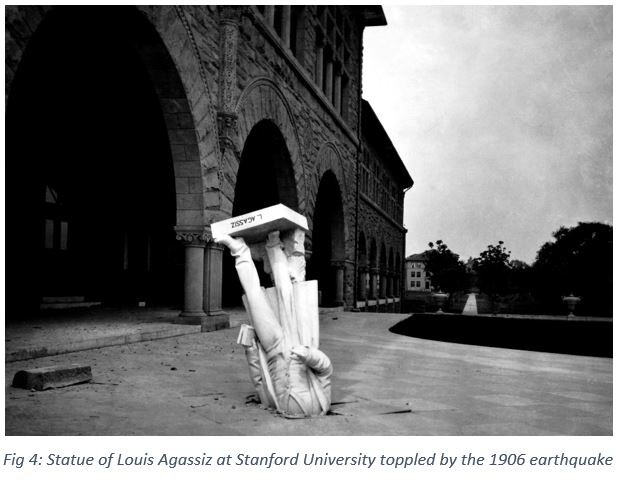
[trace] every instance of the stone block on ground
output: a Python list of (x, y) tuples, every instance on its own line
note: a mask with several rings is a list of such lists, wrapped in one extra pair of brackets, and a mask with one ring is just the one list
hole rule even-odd
[(13, 387), (38, 390), (40, 391), (52, 388), (59, 388), (92, 381), (92, 372), (90, 366), (72, 364), (71, 365), (44, 367), (18, 371), (15, 375), (12, 384)]

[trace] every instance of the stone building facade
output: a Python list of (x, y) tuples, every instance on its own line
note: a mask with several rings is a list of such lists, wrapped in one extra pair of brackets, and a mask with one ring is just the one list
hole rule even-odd
[(406, 282), (405, 287), (405, 291), (429, 293), (432, 291), (431, 277), (426, 270), (427, 259), (424, 253), (419, 253), (417, 254), (412, 254), (406, 258), (405, 279)]
[(413, 186), (413, 181), (378, 118), (367, 100), (362, 100), (362, 153), (359, 166), (359, 190), (357, 266), (358, 270), (356, 304), (361, 310), (399, 311), (403, 288), (403, 257), (405, 253), (405, 240), (406, 230), (403, 226), (404, 193)]
[[(375, 136), (376, 116), (361, 98), (362, 41), (364, 28), (386, 24), (381, 6), (216, 6), (63, 7), (6, 6), (6, 56), (7, 314), (38, 309), (41, 303), (77, 299), (112, 304), (179, 304), (182, 320), (203, 324), (205, 330), (227, 326), (228, 318), (222, 307), (239, 300), (233, 268), (223, 249), (211, 240), (210, 223), (279, 202), (307, 216), (311, 231), (307, 237), (308, 279), (318, 278), (322, 305), (356, 306), (359, 296), (358, 244), (364, 240), (367, 249), (377, 249), (375, 262), (370, 258), (362, 267), (380, 278), (380, 295), (393, 296), (401, 287), (404, 230), (402, 226), (402, 189), (411, 183), (383, 129)], [(367, 160), (375, 161), (392, 181), (386, 207), (380, 195), (360, 191), (358, 175)]]

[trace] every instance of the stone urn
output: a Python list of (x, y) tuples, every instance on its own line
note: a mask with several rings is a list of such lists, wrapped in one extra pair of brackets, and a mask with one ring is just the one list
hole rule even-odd
[(449, 296), (448, 294), (443, 292), (440, 289), (439, 291), (432, 294), (433, 297), (438, 308), (439, 309), (435, 312), (439, 314), (444, 313), (442, 309), (442, 308), (445, 304)]
[(577, 304), (581, 301), (581, 297), (575, 297), (572, 293), (568, 296), (566, 296), (562, 297), (563, 302), (567, 305), (568, 311), (568, 317), (574, 317), (574, 311), (576, 307)]

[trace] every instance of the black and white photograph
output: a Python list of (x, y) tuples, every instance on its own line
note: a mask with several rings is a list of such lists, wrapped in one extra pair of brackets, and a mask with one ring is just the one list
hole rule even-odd
[[(303, 436), (310, 437), (415, 436), (508, 437), (613, 437), (613, 152), (613, 5), (183, 5), (5, 5), (4, 249), (5, 441), (25, 436), (184, 436)], [(349, 463), (367, 463), (361, 453)], [(273, 462), (249, 457), (247, 464)]]

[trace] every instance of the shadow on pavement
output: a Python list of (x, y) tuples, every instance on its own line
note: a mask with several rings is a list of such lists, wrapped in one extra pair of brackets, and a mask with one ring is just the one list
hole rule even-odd
[(405, 320), (390, 328), (391, 332), (417, 338), (464, 344), (576, 355), (613, 358), (613, 321), (592, 321), (576, 319), (552, 319), (518, 318), (487, 316), (472, 316), (448, 314), (414, 314)]

